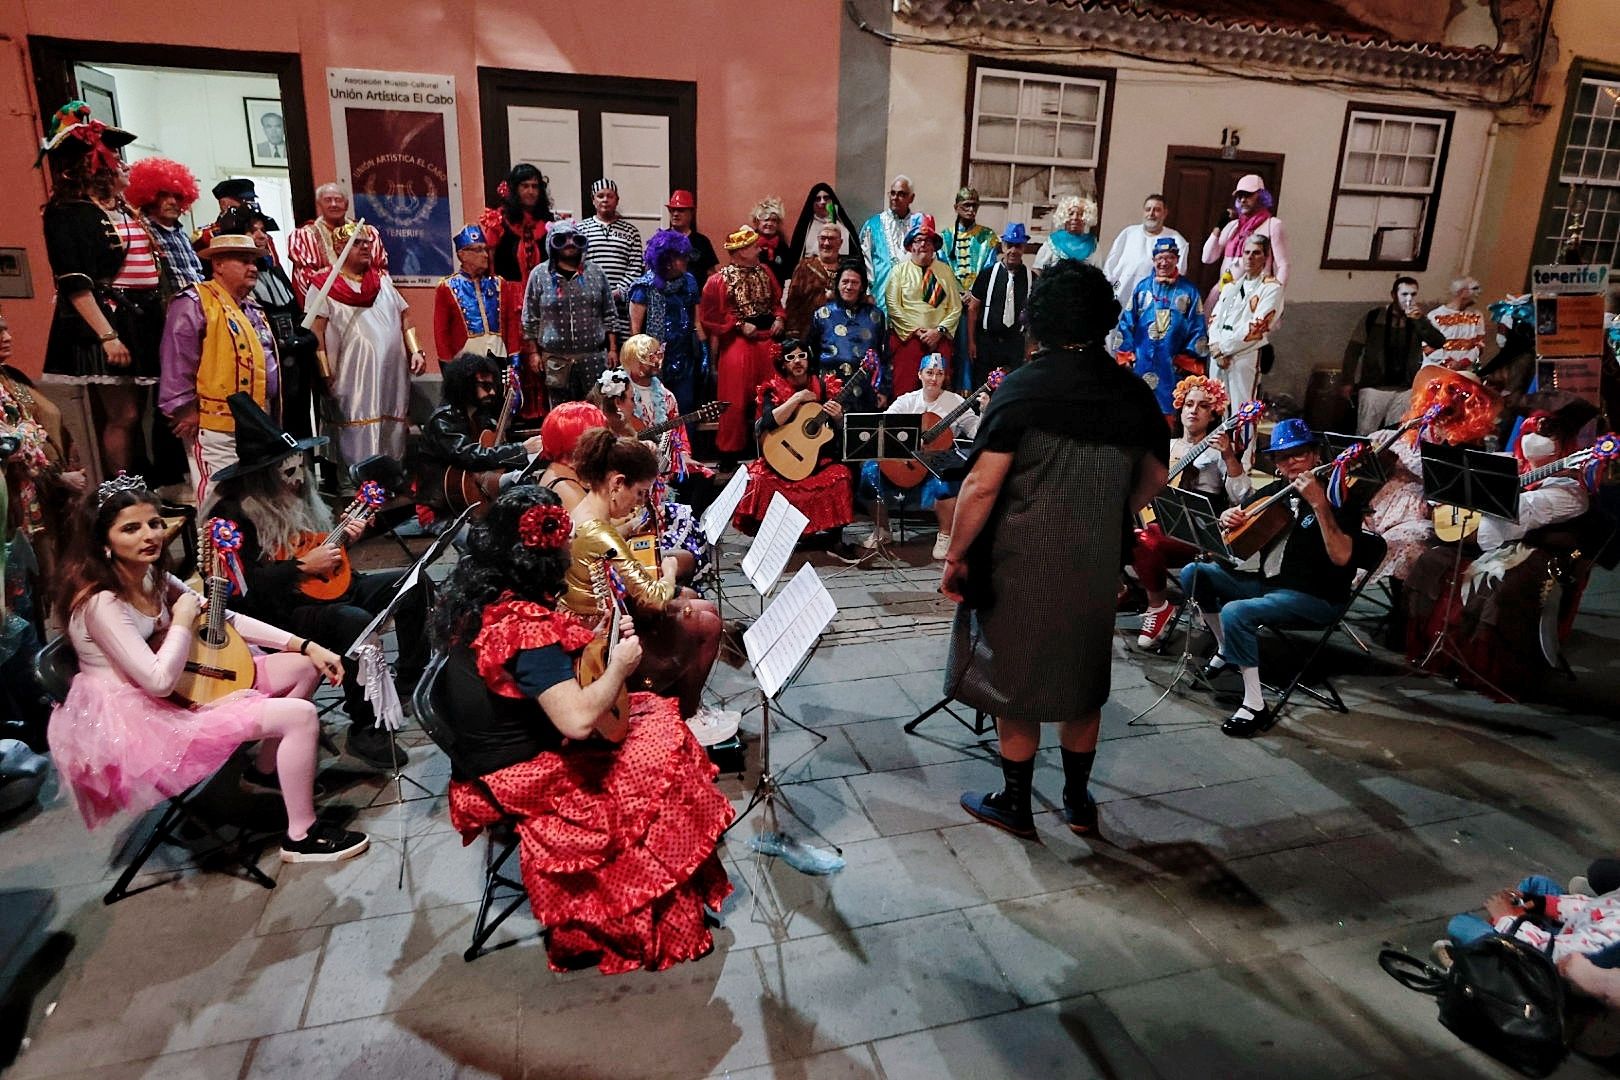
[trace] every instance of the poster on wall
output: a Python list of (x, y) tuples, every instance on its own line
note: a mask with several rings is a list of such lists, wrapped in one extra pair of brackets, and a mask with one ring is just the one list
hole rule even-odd
[(396, 286), (430, 286), (456, 269), (450, 240), (461, 219), (459, 147), (453, 76), (329, 68), (327, 73), (339, 182), (351, 196), (351, 214), (378, 228)]
[(1609, 271), (1607, 264), (1588, 265), (1546, 265), (1533, 267), (1532, 284), (1536, 321), (1536, 348), (1538, 356), (1557, 358), (1588, 357), (1602, 353), (1605, 330), (1604, 320)]

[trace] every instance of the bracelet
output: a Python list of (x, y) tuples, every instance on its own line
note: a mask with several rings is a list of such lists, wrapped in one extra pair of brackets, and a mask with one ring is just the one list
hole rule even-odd
[(306, 638), (301, 641), (301, 642), (298, 648), (299, 653), (308, 656), (307, 652), (310, 640)]
[(110, 329), (106, 334), (98, 335), (98, 342), (105, 344), (118, 339), (119, 335), (117, 330)]

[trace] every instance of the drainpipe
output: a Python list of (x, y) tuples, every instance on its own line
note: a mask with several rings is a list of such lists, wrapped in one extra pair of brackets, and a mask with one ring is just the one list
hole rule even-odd
[(1464, 274), (1470, 274), (1487, 194), (1490, 174), (1501, 123), (1493, 119), (1488, 130), (1482, 166), (1477, 179), (1475, 197), (1465, 245), (1459, 271)]

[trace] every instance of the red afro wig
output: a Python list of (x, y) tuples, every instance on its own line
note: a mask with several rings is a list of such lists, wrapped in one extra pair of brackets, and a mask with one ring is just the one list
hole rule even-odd
[(1414, 382), (1411, 403), (1405, 418), (1409, 420), (1423, 415), (1429, 407), (1438, 403), (1443, 406), (1440, 414), (1428, 428), (1427, 440), (1456, 446), (1477, 444), (1495, 429), (1502, 405), (1501, 397), (1477, 378), (1439, 365), (1428, 365), (1421, 368)]
[(199, 196), (198, 182), (190, 170), (179, 162), (162, 158), (144, 158), (131, 167), (125, 198), (132, 207), (142, 209), (155, 204), (163, 193), (169, 193), (179, 197), (181, 213), (187, 211)]
[(542, 453), (547, 461), (568, 463), (572, 460), (579, 440), (588, 430), (608, 427), (608, 419), (599, 407), (588, 402), (576, 401), (559, 405), (548, 413), (541, 427)]

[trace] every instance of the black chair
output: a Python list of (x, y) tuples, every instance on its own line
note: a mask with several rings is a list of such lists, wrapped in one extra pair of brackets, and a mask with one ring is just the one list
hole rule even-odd
[[(522, 882), (503, 872), (518, 847), (517, 816), (506, 810), (481, 776), (463, 767), (458, 756), (456, 732), (445, 722), (444, 675), (448, 662), (445, 653), (435, 652), (416, 687), (413, 697), (417, 723), (450, 760), (452, 781), (472, 784), (500, 812), (501, 818), (486, 830), (485, 882), (473, 931), (472, 943), (463, 953), (464, 961), (471, 962), (493, 949), (485, 947), (489, 937), (529, 898)], [(491, 914), (498, 904), (500, 909), (491, 919)]]
[[(202, 781), (169, 799), (154, 828), (103, 900), (110, 905), (158, 884), (131, 889), (130, 885), (156, 851), (165, 843), (193, 850), (176, 835), (184, 824), (217, 840), (218, 847), (203, 855), (229, 851), (231, 859), (251, 881), (267, 889), (273, 889), (276, 883), (262, 871), (244, 848), (245, 832), (240, 832), (235, 840), (227, 839), (221, 832), (222, 824), (204, 815), (195, 804), (196, 796), (208, 781)], [(55, 704), (63, 703), (78, 669), (77, 656), (65, 636), (55, 636), (37, 651), (33, 662), (34, 674), (39, 685)]]
[[(1348, 708), (1331, 680), (1325, 675), (1319, 676), (1320, 690), (1306, 683), (1305, 678), (1335, 633), (1343, 631), (1364, 653), (1370, 650), (1345, 623), (1346, 616), (1361, 595), (1376, 568), (1381, 564), (1388, 549), (1382, 538), (1369, 535), (1361, 557), (1354, 562), (1355, 569), (1360, 572), (1360, 578), (1332, 621), (1322, 628), (1307, 656), (1297, 668), (1290, 682), (1282, 689), (1266, 685), (1267, 690), (1278, 695), (1272, 713), (1279, 717), (1295, 693), (1302, 692), (1323, 706), (1341, 713), (1349, 713)], [(1288, 641), (1283, 629), (1297, 629), (1268, 627), (1273, 635), (1284, 642)]]

